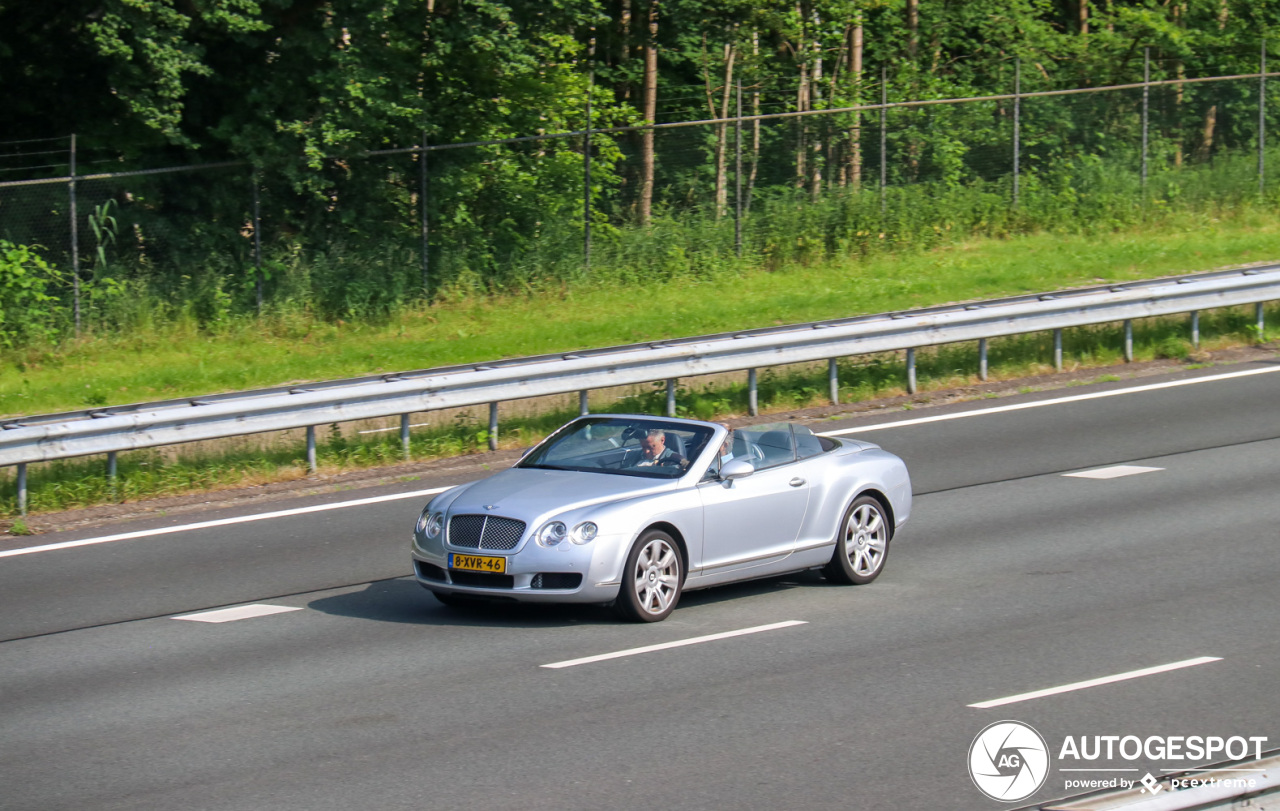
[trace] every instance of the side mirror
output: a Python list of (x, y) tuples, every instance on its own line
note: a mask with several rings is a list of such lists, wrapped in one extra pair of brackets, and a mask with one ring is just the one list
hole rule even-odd
[(722, 468), (720, 472), (720, 478), (723, 480), (734, 480), (744, 478), (754, 473), (755, 469), (752, 463), (746, 459), (733, 459), (726, 463)]

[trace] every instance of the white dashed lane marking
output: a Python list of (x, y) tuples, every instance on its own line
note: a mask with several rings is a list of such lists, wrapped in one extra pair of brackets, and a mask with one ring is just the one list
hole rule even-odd
[(293, 607), (262, 604), (252, 604), (244, 606), (195, 613), (171, 617), (172, 619), (211, 623), (221, 623), (294, 611), (303, 610), (299, 607)]
[(1133, 465), (1119, 465), (1072, 473), (1062, 474), (1067, 477), (1104, 480), (1164, 470), (1164, 468)]
[(558, 669), (625, 657), (735, 637), (806, 624), (806, 621), (791, 620), (743, 629), (647, 646), (541, 665), (542, 668)]
[(1108, 684), (1143, 677), (1214, 662), (1221, 661), (1221, 657), (1210, 657), (1206, 656), (1088, 680), (968, 705), (973, 708), (985, 709)]

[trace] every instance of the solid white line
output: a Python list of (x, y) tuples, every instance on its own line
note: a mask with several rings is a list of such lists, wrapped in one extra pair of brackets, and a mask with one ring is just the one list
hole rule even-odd
[(276, 606), (265, 604), (252, 604), (244, 606), (200, 612), (172, 617), (172, 619), (194, 621), (210, 623), (220, 623), (301, 610), (301, 607)]
[(1221, 657), (1200, 657), (1192, 659), (1089, 680), (969, 705), (969, 707), (986, 709), (1043, 697), (1107, 684), (1171, 671), (1217, 661), (1221, 661)]
[(792, 620), (738, 630), (631, 649), (548, 664), (541, 665), (541, 668), (558, 669), (674, 648), (790, 627), (806, 624), (808, 622)]
[(1105, 391), (995, 407), (871, 425), (818, 433), (822, 436), (837, 436), (979, 416), (1117, 396), (1165, 389), (1271, 373), (1280, 372), (1280, 367), (1269, 367), (1190, 379)]
[(1063, 474), (1064, 477), (1070, 477), (1090, 479), (1105, 480), (1151, 472), (1161, 471), (1165, 468), (1131, 465), (1120, 465), (1071, 473)]
[(420, 497), (442, 492), (450, 487), (438, 487), (424, 490), (293, 509), (221, 519), (183, 525), (145, 530), (73, 541), (0, 551), (0, 558), (54, 550), (64, 549), (209, 528), (338, 509)]
[(1137, 772), (1138, 768), (1059, 768), (1058, 771), (1063, 772)]

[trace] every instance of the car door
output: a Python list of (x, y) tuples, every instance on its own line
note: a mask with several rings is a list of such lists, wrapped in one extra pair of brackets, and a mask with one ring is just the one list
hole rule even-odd
[(755, 460), (761, 467), (749, 476), (728, 482), (717, 480), (705, 481), (698, 486), (703, 505), (704, 542), (701, 567), (705, 576), (768, 565), (781, 560), (791, 554), (807, 508), (811, 484), (796, 471), (794, 442), (788, 424), (771, 431), (761, 432), (754, 438), (767, 440), (765, 457)]

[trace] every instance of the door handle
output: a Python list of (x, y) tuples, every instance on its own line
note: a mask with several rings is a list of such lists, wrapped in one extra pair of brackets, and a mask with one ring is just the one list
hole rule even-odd
[(794, 487), (798, 487), (802, 486), (806, 484), (806, 480), (800, 477), (796, 477), (789, 481), (790, 486)]

